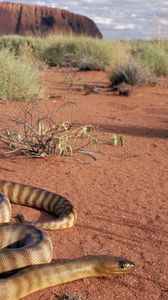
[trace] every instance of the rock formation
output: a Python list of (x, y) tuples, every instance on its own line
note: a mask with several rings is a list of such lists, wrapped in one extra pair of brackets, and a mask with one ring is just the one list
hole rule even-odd
[(81, 34), (94, 37), (102, 38), (102, 35), (95, 23), (90, 19), (84, 16), (80, 15), (64, 10), (56, 8), (52, 8), (44, 6), (29, 5), (25, 4), (13, 3), (2, 2), (0, 5), (0, 35), (16, 34), (23, 35), (46, 35), (52, 33), (59, 34), (57, 33), (76, 34)]

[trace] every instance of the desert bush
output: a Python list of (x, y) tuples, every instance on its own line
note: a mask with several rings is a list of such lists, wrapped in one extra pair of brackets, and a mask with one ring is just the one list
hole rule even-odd
[(115, 70), (110, 72), (109, 75), (110, 82), (112, 87), (120, 84), (124, 82), (131, 85), (136, 86), (142, 86), (150, 84), (152, 84), (154, 81), (149, 73), (149, 72), (136, 61), (134, 59), (130, 59), (127, 64), (124, 65)]
[(50, 66), (74, 66), (75, 64), (74, 58), (75, 58), (76, 51), (77, 45), (76, 47), (75, 43), (69, 43), (58, 41), (53, 44), (48, 46), (43, 50), (41, 55), (43, 60)]
[(34, 66), (25, 62), (19, 58), (15, 57), (11, 52), (10, 54), (8, 50), (0, 50), (0, 74), (1, 72), (0, 81), (0, 101), (3, 102), (7, 100), (20, 100), (31, 99), (35, 97), (39, 93), (40, 87), (40, 83), (37, 71)]
[[(79, 67), (80, 62), (87, 57), (93, 60), (98, 62), (104, 66), (108, 65), (108, 61), (107, 52), (104, 47), (102, 43), (98, 40), (90, 38), (84, 37), (79, 37), (71, 36), (67, 37), (57, 36), (52, 39), (49, 37), (46, 41), (42, 41), (43, 45), (42, 47), (41, 56), (44, 61), (51, 66), (62, 66)], [(48, 41), (48, 43), (45, 42)]]
[[(53, 156), (57, 155), (61, 156), (70, 155), (74, 153), (80, 153), (88, 155), (95, 160), (95, 156), (93, 155), (93, 151), (98, 149), (98, 146), (100, 142), (97, 137), (93, 125), (85, 125), (81, 126), (67, 122), (57, 123), (49, 112), (38, 113), (38, 102), (29, 103), (29, 101), (22, 109), (17, 116), (2, 115), (0, 120), (3, 124), (2, 128), (0, 131), (0, 141), (8, 146), (11, 149), (3, 154), (7, 155), (14, 154), (23, 154), (29, 156), (40, 157)], [(124, 145), (124, 137), (113, 135), (110, 142), (109, 140), (107, 144), (120, 147)], [(90, 145), (92, 149), (87, 149)], [(57, 111), (62, 108), (61, 107), (57, 109)]]
[(104, 66), (101, 64), (102, 63), (96, 60), (91, 57), (84, 57), (79, 61), (78, 65), (78, 69), (81, 71), (91, 71), (89, 70), (99, 71), (104, 70)]

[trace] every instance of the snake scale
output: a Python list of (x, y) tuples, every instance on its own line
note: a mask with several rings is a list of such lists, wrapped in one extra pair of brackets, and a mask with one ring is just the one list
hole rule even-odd
[[(128, 273), (133, 270), (135, 264), (124, 258), (105, 255), (84, 256), (74, 259), (66, 260), (62, 262), (51, 262), (53, 250), (51, 241), (47, 234), (40, 228), (52, 230), (73, 227), (77, 219), (77, 214), (75, 209), (69, 201), (63, 197), (54, 193), (34, 187), (4, 180), (0, 180), (0, 300), (18, 300), (38, 290), (87, 277), (98, 277), (107, 275)], [(54, 221), (48, 222), (38, 221), (32, 224), (25, 223), (15, 224), (10, 223), (11, 213), (11, 206), (10, 202), (37, 208), (44, 210), (55, 215)]]

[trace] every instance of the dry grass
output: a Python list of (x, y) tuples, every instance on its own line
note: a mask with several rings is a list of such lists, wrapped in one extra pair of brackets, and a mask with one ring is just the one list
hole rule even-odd
[[(57, 124), (49, 113), (39, 115), (37, 111), (38, 102), (36, 102), (26, 104), (19, 114), (13, 117), (6, 115), (1, 116), (1, 121), (3, 124), (3, 128), (0, 132), (0, 141), (9, 147), (9, 150), (4, 153), (5, 155), (22, 154), (35, 157), (42, 157), (59, 155), (60, 156), (71, 156), (75, 153), (79, 153), (90, 156), (94, 160), (96, 160), (95, 153), (97, 152), (99, 145), (104, 143), (99, 140), (96, 131), (92, 125), (87, 125), (79, 126), (76, 124), (65, 122)], [(123, 146), (124, 140), (121, 136), (113, 135), (110, 141), (106, 142), (106, 144), (117, 146)], [(57, 111), (62, 108), (62, 106), (57, 109)]]
[(123, 66), (121, 66), (117, 69), (110, 72), (109, 77), (111, 84), (112, 87), (114, 87), (124, 82), (125, 83), (126, 83), (133, 86), (141, 86), (150, 85), (154, 83), (154, 79), (147, 70), (140, 65), (136, 60), (131, 58), (128, 62), (128, 63)]
[(8, 100), (23, 100), (27, 99), (31, 100), (39, 94), (40, 89), (41, 85), (38, 73), (36, 68), (32, 64), (24, 62), (20, 57), (16, 57), (11, 53), (7, 50), (0, 50), (0, 74), (1, 72), (0, 81), (0, 102), (4, 102)]

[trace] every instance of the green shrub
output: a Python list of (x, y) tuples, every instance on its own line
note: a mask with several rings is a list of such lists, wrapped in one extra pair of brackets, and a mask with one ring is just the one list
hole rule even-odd
[(38, 73), (34, 66), (25, 62), (19, 58), (15, 57), (13, 54), (6, 50), (0, 50), (0, 75), (1, 73), (0, 80), (0, 101), (3, 102), (7, 100), (20, 100), (31, 99), (38, 95), (40, 88), (40, 82), (38, 77)]
[(57, 42), (59, 43), (54, 43), (53, 45), (49, 45), (43, 50), (41, 55), (43, 60), (49, 65), (52, 66), (62, 66), (73, 65), (73, 57), (75, 57), (77, 46), (76, 47), (75, 43), (63, 43), (59, 41)]

